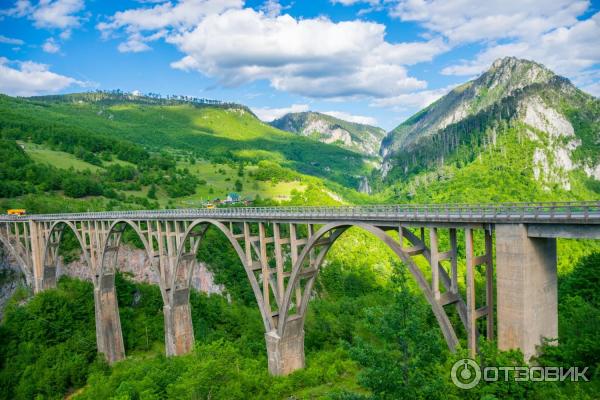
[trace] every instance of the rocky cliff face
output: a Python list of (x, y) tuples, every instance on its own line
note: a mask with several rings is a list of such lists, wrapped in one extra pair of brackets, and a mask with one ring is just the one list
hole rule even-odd
[(302, 112), (300, 113), (290, 113), (269, 123), (274, 127), (304, 136), (312, 137), (324, 143), (337, 144), (343, 147), (371, 156), (377, 156), (381, 142), (386, 132), (380, 128), (368, 125), (350, 122), (324, 114), (316, 112)]
[(25, 278), (17, 265), (15, 260), (11, 260), (4, 252), (0, 246), (0, 322), (2, 319), (4, 314), (3, 312), (8, 301), (19, 287), (25, 285)]
[[(122, 246), (119, 250), (118, 263), (120, 271), (130, 274), (132, 279), (137, 282), (159, 285), (158, 272), (152, 269), (145, 251), (126, 246)], [(17, 288), (26, 284), (24, 277), (14, 260), (10, 260), (2, 251), (0, 246), (0, 321), (2, 318), (4, 309), (8, 300), (12, 297)], [(224, 288), (214, 282), (213, 275), (204, 263), (198, 263), (197, 268), (194, 269), (192, 277), (192, 287), (200, 292), (220, 294), (224, 293)], [(65, 265), (60, 259), (58, 269), (59, 276), (65, 275), (88, 281), (92, 281), (92, 272), (86, 265), (85, 260), (81, 259)]]
[[(145, 251), (140, 249), (135, 249), (127, 246), (123, 246), (119, 249), (118, 256), (118, 266), (119, 271), (130, 274), (134, 281), (158, 285), (159, 279), (158, 271), (151, 268), (149, 260)], [(197, 267), (194, 269), (192, 277), (192, 287), (200, 292), (222, 294), (224, 290), (222, 286), (214, 283), (213, 275), (207, 268), (206, 264), (202, 263), (198, 263)], [(83, 257), (78, 260), (65, 265), (61, 262), (59, 262), (58, 274), (74, 277), (84, 280), (92, 281), (92, 272), (87, 266)]]
[(388, 133), (382, 143), (381, 154), (384, 158), (381, 171), (385, 178), (393, 170), (395, 178), (441, 165), (466, 146), (479, 146), (483, 149), (489, 143), (493, 144), (501, 127), (511, 126), (522, 131), (524, 137), (533, 142), (536, 148), (531, 162), (536, 180), (548, 186), (557, 184), (565, 190), (570, 190), (569, 173), (574, 170), (582, 170), (587, 176), (598, 179), (600, 170), (599, 148), (600, 136), (600, 101), (576, 88), (565, 78), (559, 76), (536, 62), (509, 57), (495, 61), (489, 70), (476, 79), (459, 86)]

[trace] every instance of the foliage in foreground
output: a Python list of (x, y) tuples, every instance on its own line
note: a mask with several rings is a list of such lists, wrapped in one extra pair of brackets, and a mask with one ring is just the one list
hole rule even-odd
[[(197, 345), (193, 353), (182, 357), (167, 358), (163, 356), (162, 302), (157, 286), (135, 284), (120, 276), (116, 282), (128, 359), (110, 368), (96, 356), (91, 284), (62, 277), (57, 289), (45, 291), (26, 302), (23, 292), (14, 298), (0, 327), (0, 399), (59, 398), (76, 391), (75, 399), (128, 399), (191, 398), (203, 399), (290, 398), (379, 399), (417, 398), (521, 399), (568, 398), (591, 399), (598, 391), (600, 312), (596, 291), (600, 269), (600, 254), (594, 254), (585, 258), (560, 281), (560, 345), (544, 347), (540, 365), (589, 366), (589, 383), (498, 382), (481, 384), (467, 392), (451, 384), (449, 373), (454, 362), (466, 356), (465, 349), (453, 355), (447, 349), (431, 311), (412, 281), (406, 277), (402, 266), (396, 265), (391, 279), (379, 283), (376, 278), (380, 271), (366, 268), (361, 271), (351, 268), (353, 259), (341, 259), (328, 265), (319, 283), (319, 296), (311, 302), (306, 323), (307, 368), (286, 377), (268, 376), (262, 324), (256, 306), (238, 301), (229, 302), (223, 297), (192, 293), (191, 303)], [(482, 343), (482, 350), (476, 359), (482, 365), (525, 365), (519, 352), (498, 352), (493, 344)]]

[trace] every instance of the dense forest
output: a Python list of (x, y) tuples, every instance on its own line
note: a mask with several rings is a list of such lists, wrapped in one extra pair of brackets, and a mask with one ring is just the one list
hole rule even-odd
[[(469, 391), (460, 390), (450, 382), (449, 372), (453, 363), (467, 354), (463, 349), (456, 354), (449, 353), (428, 306), (400, 265), (392, 265), (389, 280), (383, 282), (367, 259), (349, 257), (339, 250), (319, 279), (320, 295), (311, 303), (306, 328), (307, 368), (286, 377), (271, 377), (267, 372), (263, 329), (258, 308), (242, 294), (229, 303), (225, 297), (192, 292), (192, 315), (197, 345), (193, 354), (166, 359), (163, 355), (162, 301), (157, 286), (132, 283), (127, 277), (119, 275), (117, 284), (120, 312), (128, 359), (110, 368), (96, 352), (92, 284), (62, 277), (57, 288), (43, 292), (24, 304), (27, 294), (22, 290), (12, 298), (0, 330), (3, 339), (0, 344), (1, 369), (0, 376), (1, 397), (8, 399), (59, 398), (68, 393), (82, 399), (206, 398), (223, 399), (270, 398), (394, 399), (403, 398), (582, 398), (594, 398), (598, 392), (598, 375), (600, 363), (600, 305), (596, 294), (600, 271), (600, 255), (584, 257), (571, 272), (561, 277), (559, 289), (560, 303), (560, 344), (546, 346), (537, 362), (545, 365), (589, 367), (588, 376), (591, 382), (499, 382), (482, 384)], [(523, 365), (522, 355), (516, 352), (498, 352), (491, 343), (482, 342), (482, 352), (477, 356), (482, 365)], [(214, 271), (227, 283), (239, 286), (239, 280), (219, 266)]]

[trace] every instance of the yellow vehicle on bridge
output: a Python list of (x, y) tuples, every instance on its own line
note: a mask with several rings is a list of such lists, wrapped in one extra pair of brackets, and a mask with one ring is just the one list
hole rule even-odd
[(26, 214), (26, 210), (24, 209), (9, 209), (8, 211), (7, 209), (7, 214), (10, 215), (14, 215), (21, 216)]

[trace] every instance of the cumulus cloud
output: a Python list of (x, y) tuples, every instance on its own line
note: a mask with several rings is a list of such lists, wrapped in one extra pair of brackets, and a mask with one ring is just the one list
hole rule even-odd
[(380, 99), (376, 99), (369, 105), (377, 107), (391, 108), (396, 111), (405, 111), (409, 109), (420, 109), (426, 107), (447, 93), (455, 87), (453, 85), (441, 88), (429, 90), (424, 90)]
[(263, 121), (270, 122), (285, 115), (286, 114), (291, 113), (304, 112), (309, 111), (309, 106), (306, 104), (294, 104), (290, 106), (283, 108), (265, 108), (251, 107), (252, 111)]
[(15, 45), (19, 46), (24, 44), (25, 42), (22, 40), (14, 38), (7, 37), (2, 35), (0, 35), (0, 43), (6, 44)]
[(572, 25), (577, 22), (577, 17), (583, 13), (589, 6), (589, 0), (555, 0), (551, 1), (541, 0), (527, 0), (516, 2), (500, 0), (481, 1), (475, 0), (465, 0), (453, 2), (441, 0), (401, 0), (394, 5), (390, 11), (391, 15), (405, 21), (416, 21), (429, 30), (444, 35), (452, 42), (463, 43), (512, 37), (527, 37), (533, 35), (539, 35), (553, 29)]
[(206, 17), (192, 30), (167, 37), (167, 41), (177, 46), (186, 56), (171, 66), (176, 68), (199, 71), (205, 75), (218, 78), (222, 84), (231, 86), (262, 79), (268, 80), (274, 88), (311, 97), (325, 98), (378, 97), (424, 88), (427, 83), (408, 75), (405, 65), (431, 60), (436, 55), (446, 50), (446, 46), (442, 40), (392, 44), (385, 41), (385, 26), (377, 23), (358, 21), (333, 22), (327, 18), (304, 19), (298, 20), (288, 15), (283, 15), (273, 18), (251, 9), (236, 9)]
[(102, 33), (105, 38), (109, 37), (116, 31), (122, 28), (126, 28), (127, 33), (134, 34), (145, 31), (155, 31), (168, 28), (176, 30), (183, 30), (188, 29), (196, 25), (206, 16), (210, 14), (218, 14), (230, 8), (240, 8), (244, 5), (242, 0), (182, 0), (175, 4), (168, 2), (150, 7), (126, 10), (115, 13), (108, 21), (97, 24), (97, 27)]
[(270, 0), (263, 2), (261, 9), (244, 8), (241, 0), (183, 0), (178, 3), (167, 3), (118, 12), (107, 20), (96, 25), (106, 39), (124, 34), (128, 38), (118, 46), (121, 52), (136, 52), (150, 50), (148, 43), (159, 31), (166, 42), (175, 45), (183, 54), (182, 59), (170, 63), (173, 68), (197, 72), (216, 79), (224, 86), (235, 86), (258, 80), (266, 80), (276, 89), (315, 98), (337, 99), (367, 97), (384, 97), (425, 88), (426, 82), (409, 76), (406, 66), (429, 60), (448, 49), (446, 43), (440, 39), (401, 43), (390, 43), (385, 40), (385, 26), (378, 23), (359, 21), (334, 22), (324, 17), (305, 19), (297, 19), (287, 15), (280, 15), (282, 8), (278, 1)]
[(29, 96), (52, 93), (58, 92), (72, 85), (77, 85), (84, 86), (85, 83), (70, 77), (58, 74), (50, 71), (48, 66), (31, 61), (12, 61), (0, 56), (0, 92), (10, 95), (23, 96)]
[(68, 30), (80, 26), (81, 18), (77, 14), (84, 9), (84, 4), (83, 0), (40, 0), (35, 4), (28, 0), (17, 0), (12, 8), (2, 11), (3, 14), (15, 17), (26, 17), (34, 21), (34, 25), (38, 28), (56, 28), (64, 30)]
[(377, 126), (377, 119), (372, 117), (360, 115), (356, 115), (345, 112), (339, 111), (323, 111), (322, 113), (333, 117), (347, 121), (361, 124)]
[(487, 68), (495, 59), (506, 56), (513, 56), (530, 59), (540, 62), (559, 74), (565, 75), (576, 81), (591, 73), (587, 69), (592, 68), (600, 62), (600, 47), (597, 40), (600, 36), (600, 13), (596, 13), (591, 18), (577, 22), (571, 26), (559, 28), (539, 36), (516, 42), (501, 44), (493, 44), (478, 54), (474, 60), (464, 62), (452, 65), (442, 70), (442, 73), (449, 75), (471, 75), (479, 73)]
[(42, 46), (43, 51), (49, 53), (56, 53), (60, 51), (60, 45), (52, 38), (50, 38), (46, 40)]

